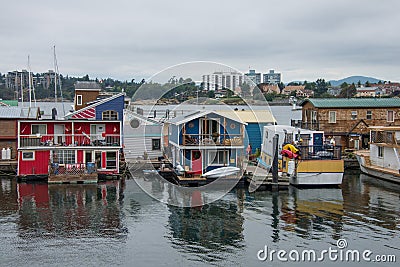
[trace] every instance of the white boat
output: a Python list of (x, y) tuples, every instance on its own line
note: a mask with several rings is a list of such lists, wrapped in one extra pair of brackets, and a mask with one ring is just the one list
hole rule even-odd
[(370, 127), (370, 149), (356, 152), (356, 156), (362, 172), (371, 176), (384, 180), (397, 183), (400, 183), (400, 158), (399, 154), (400, 146), (400, 127)]
[[(279, 171), (286, 173), (289, 177), (290, 184), (297, 186), (332, 186), (341, 185), (344, 171), (344, 162), (341, 158), (341, 147), (324, 142), (324, 132), (308, 130), (284, 125), (273, 125), (271, 126), (264, 126), (263, 137), (263, 143), (261, 153), (261, 159), (268, 165), (272, 165), (273, 153), (273, 144), (272, 140), (275, 134), (279, 135), (278, 146), (278, 152), (282, 155), (282, 159), (279, 159)], [(293, 142), (296, 146), (291, 145)]]
[(234, 167), (221, 167), (207, 172), (202, 175), (202, 177), (211, 178), (217, 178), (224, 177), (237, 174), (240, 170), (240, 168)]

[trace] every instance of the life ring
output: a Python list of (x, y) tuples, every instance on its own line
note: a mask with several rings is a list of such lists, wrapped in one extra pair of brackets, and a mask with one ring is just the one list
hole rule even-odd
[(283, 146), (282, 150), (288, 150), (292, 152), (292, 153), (296, 153), (296, 155), (299, 151), (300, 150), (293, 145), (291, 144), (285, 144), (287, 145)]

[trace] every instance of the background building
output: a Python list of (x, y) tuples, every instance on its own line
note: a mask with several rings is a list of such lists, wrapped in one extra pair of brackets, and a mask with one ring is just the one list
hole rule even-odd
[[(256, 71), (254, 70), (249, 70), (249, 72), (245, 74), (244, 74), (248, 80), (252, 81), (255, 85), (257, 85), (261, 83), (261, 73), (256, 73)], [(245, 82), (247, 82), (246, 79)]]
[(269, 84), (277, 84), (281, 82), (281, 73), (275, 73), (275, 71), (274, 70), (270, 70), (269, 73), (263, 74), (263, 82)]
[(240, 73), (235, 71), (225, 72), (219, 71), (221, 72), (214, 72), (213, 74), (205, 75), (204, 74), (202, 78), (205, 91), (206, 90), (213, 90), (217, 91), (221, 89), (229, 89), (233, 91), (242, 84), (243, 80), (243, 75)]

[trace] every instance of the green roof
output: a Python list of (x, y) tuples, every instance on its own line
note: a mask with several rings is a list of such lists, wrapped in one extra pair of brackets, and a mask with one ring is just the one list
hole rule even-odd
[(1, 105), (5, 104), (3, 105), (14, 106), (18, 106), (18, 101), (16, 100), (0, 100), (0, 105)]
[(303, 106), (309, 102), (315, 107), (318, 108), (368, 108), (366, 107), (372, 108), (395, 107), (400, 107), (400, 98), (329, 98), (325, 99), (317, 98), (310, 98), (312, 99), (307, 99), (300, 105)]

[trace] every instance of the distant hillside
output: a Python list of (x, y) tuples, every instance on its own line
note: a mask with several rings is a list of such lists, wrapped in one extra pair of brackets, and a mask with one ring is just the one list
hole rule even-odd
[(345, 82), (349, 84), (353, 83), (357, 84), (359, 81), (363, 84), (364, 84), (368, 81), (370, 83), (377, 83), (380, 81), (384, 81), (382, 80), (371, 77), (361, 76), (351, 76), (349, 77), (338, 80), (332, 80), (328, 82), (330, 82), (332, 86), (339, 86), (343, 83)]

